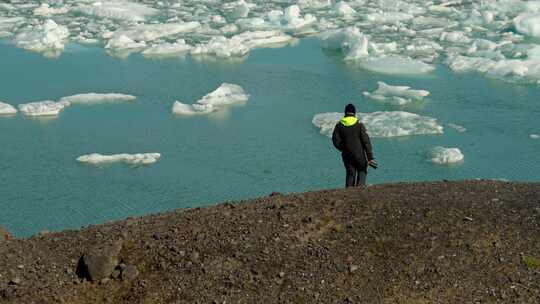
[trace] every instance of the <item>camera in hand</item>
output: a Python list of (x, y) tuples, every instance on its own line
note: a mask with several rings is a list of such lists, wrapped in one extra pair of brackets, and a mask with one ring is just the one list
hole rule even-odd
[(374, 161), (370, 161), (368, 164), (369, 166), (375, 169), (379, 168), (378, 167), (378, 163), (377, 162), (373, 160)]

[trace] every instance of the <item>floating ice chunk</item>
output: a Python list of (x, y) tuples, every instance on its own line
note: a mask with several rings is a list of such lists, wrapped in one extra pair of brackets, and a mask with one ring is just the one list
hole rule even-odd
[(411, 14), (399, 12), (378, 12), (376, 13), (372, 13), (365, 15), (366, 20), (370, 22), (377, 23), (389, 23), (393, 24), (409, 20), (415, 17)]
[(11, 105), (0, 101), (0, 115), (4, 115), (15, 114), (17, 113), (17, 109)]
[(105, 103), (127, 101), (133, 101), (137, 97), (130, 95), (115, 93), (84, 93), (82, 94), (78, 94), (70, 96), (62, 97), (59, 101), (60, 103), (75, 104), (92, 104)]
[(514, 18), (514, 24), (517, 31), (522, 34), (528, 35), (534, 37), (540, 37), (540, 13), (523, 13)]
[(329, 6), (332, 4), (331, 0), (298, 0), (297, 4), (300, 8), (305, 9), (321, 9)]
[(349, 27), (345, 29), (332, 31), (326, 33), (322, 35), (323, 47), (327, 49), (341, 50), (345, 56), (344, 60), (355, 60), (369, 56), (368, 48), (369, 44), (367, 37), (360, 32), (358, 28)]
[(58, 115), (61, 110), (70, 105), (70, 102), (39, 101), (41, 102), (34, 102), (25, 104), (21, 104), (18, 106), (20, 111), (25, 115), (30, 116), (54, 116)]
[(372, 57), (364, 58), (358, 61), (359, 65), (364, 69), (376, 72), (388, 74), (421, 74), (428, 73), (434, 70), (434, 66), (408, 57), (388, 56), (383, 57)]
[(333, 10), (337, 15), (345, 17), (350, 17), (356, 14), (356, 12), (350, 5), (343, 1), (341, 1), (334, 4), (333, 9)]
[(463, 126), (452, 123), (448, 123), (448, 127), (449, 127), (459, 132), (465, 132), (467, 129), (464, 127)]
[(371, 92), (363, 92), (363, 95), (370, 98), (378, 101), (387, 102), (396, 105), (404, 105), (409, 103), (415, 100), (421, 100), (430, 94), (429, 91), (423, 90), (414, 90), (407, 86), (394, 86), (378, 81), (378, 87), (375, 91)]
[(464, 158), (464, 156), (461, 151), (457, 148), (448, 148), (439, 146), (434, 148), (430, 152), (430, 161), (435, 164), (454, 164), (462, 162)]
[(310, 14), (306, 14), (303, 18), (301, 15), (301, 11), (298, 5), (293, 5), (288, 7), (284, 10), (282, 23), (285, 30), (291, 30), (289, 31), (299, 30), (308, 27), (312, 25), (316, 22), (317, 18)]
[(48, 19), (42, 24), (32, 27), (28, 27), (14, 37), (14, 42), (16, 46), (33, 51), (45, 53), (49, 51), (61, 51), (64, 49), (64, 45), (70, 35), (67, 27), (57, 24), (52, 20)]
[(90, 5), (82, 5), (76, 8), (75, 10), (84, 14), (94, 16), (111, 19), (130, 21), (144, 21), (146, 17), (157, 14), (160, 11), (142, 4), (126, 1), (114, 1), (96, 2)]
[(105, 47), (112, 50), (118, 51), (131, 49), (134, 50), (146, 47), (146, 42), (153, 41), (157, 39), (165, 37), (193, 31), (201, 26), (199, 22), (187, 22), (185, 23), (149, 24), (140, 25), (126, 29), (120, 29), (114, 32), (111, 38), (108, 42)]
[(219, 110), (225, 106), (245, 102), (249, 99), (249, 95), (245, 93), (245, 92), (241, 86), (233, 84), (223, 83), (218, 89), (206, 95), (195, 103), (191, 105), (185, 104), (177, 101), (173, 104), (172, 113), (180, 115), (193, 115), (208, 114)]
[(540, 139), (540, 135), (538, 134), (530, 134), (529, 138), (530, 137), (532, 139)]
[(223, 58), (234, 57), (240, 57), (245, 55), (252, 49), (286, 44), (292, 41), (292, 37), (284, 34), (280, 31), (275, 30), (273, 31), (261, 31), (245, 32), (229, 38), (221, 36), (215, 37), (205, 44), (198, 45), (192, 49), (191, 53), (195, 55), (202, 55), (200, 54), (212, 55)]
[(232, 16), (235, 18), (244, 18), (248, 16), (250, 9), (250, 5), (249, 5), (243, 0), (239, 0), (236, 4), (232, 13)]
[(142, 52), (143, 55), (148, 56), (158, 56), (171, 55), (184, 54), (189, 52), (193, 47), (185, 43), (185, 39), (180, 39), (176, 42), (172, 43), (168, 43), (156, 44)]
[(462, 43), (466, 44), (471, 42), (470, 38), (465, 34), (467, 33), (460, 31), (456, 31), (452, 32), (442, 32), (439, 38), (439, 40), (444, 41), (446, 41), (454, 43)]
[[(438, 124), (436, 119), (407, 112), (399, 111), (390, 111), (388, 112), (380, 111), (369, 113), (358, 113), (359, 120), (366, 126), (367, 131), (371, 137), (392, 137), (416, 135), (435, 134), (443, 134), (443, 127)], [(330, 137), (335, 126), (343, 116), (343, 113), (324, 113), (315, 115), (312, 121), (313, 124), (321, 129), (320, 133)]]
[(57, 14), (64, 14), (68, 12), (68, 7), (52, 8), (46, 3), (42, 3), (41, 5), (33, 10), (33, 14), (37, 16), (49, 16)]
[(147, 165), (152, 164), (157, 162), (162, 155), (159, 153), (149, 153), (127, 154), (121, 154), (105, 155), (94, 153), (93, 154), (83, 155), (78, 157), (77, 160), (78, 162), (94, 165), (99, 165), (120, 162), (130, 165), (136, 166), (141, 165)]

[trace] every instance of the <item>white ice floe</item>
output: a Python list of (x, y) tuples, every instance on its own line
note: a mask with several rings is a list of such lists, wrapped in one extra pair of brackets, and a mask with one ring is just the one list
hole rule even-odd
[(38, 102), (34, 102), (18, 105), (19, 109), (24, 115), (31, 116), (53, 116), (58, 115), (61, 110), (70, 105), (70, 102), (40, 101)]
[(67, 7), (61, 7), (57, 8), (51, 7), (46, 3), (42, 3), (41, 5), (33, 10), (33, 14), (37, 16), (49, 16), (59, 14), (64, 14), (68, 12), (69, 11)]
[(84, 93), (63, 97), (59, 101), (59, 103), (74, 104), (94, 104), (115, 102), (132, 101), (136, 99), (136, 96), (124, 94), (116, 93)]
[(467, 129), (464, 127), (460, 125), (452, 123), (448, 123), (448, 127), (449, 127), (459, 132), (465, 132)]
[(322, 35), (323, 47), (327, 49), (340, 50), (343, 52), (345, 60), (355, 60), (369, 56), (368, 47), (368, 38), (357, 29), (352, 27), (341, 30), (336, 30), (328, 32)]
[(513, 20), (516, 30), (520, 33), (534, 37), (540, 37), (540, 13), (523, 13), (518, 16)]
[(378, 87), (375, 91), (371, 92), (363, 92), (363, 95), (370, 98), (375, 100), (392, 104), (397, 105), (404, 105), (409, 103), (415, 100), (421, 100), (430, 94), (429, 91), (423, 90), (414, 90), (407, 86), (397, 86), (389, 85), (383, 82), (379, 81), (378, 83)]
[(15, 114), (17, 113), (17, 109), (11, 105), (0, 101), (0, 115), (4, 115)]
[(89, 5), (82, 5), (76, 8), (75, 10), (83, 14), (105, 18), (129, 21), (135, 22), (139, 21), (143, 21), (149, 16), (156, 15), (159, 11), (156, 9), (146, 5), (132, 2), (119, 0), (119, 1), (111, 0), (113, 1), (102, 1), (104, 2), (97, 1)]
[(196, 22), (188, 22), (184, 23), (174, 23), (160, 24), (140, 25), (126, 29), (120, 29), (114, 32), (111, 38), (107, 43), (105, 47), (108, 49), (117, 50), (134, 49), (146, 47), (147, 43), (165, 37), (177, 35), (181, 33), (191, 32), (200, 27), (200, 23)]
[(172, 111), (174, 114), (181, 115), (193, 115), (208, 114), (219, 110), (225, 106), (246, 102), (249, 98), (241, 86), (233, 84), (223, 83), (219, 88), (205, 96), (193, 104), (185, 104), (177, 101), (173, 104)]
[(174, 55), (185, 54), (191, 51), (193, 47), (187, 44), (184, 39), (180, 39), (173, 43), (165, 43), (157, 44), (153, 45), (142, 52), (143, 56), (157, 56)]
[(439, 146), (432, 149), (429, 154), (429, 159), (432, 163), (437, 164), (454, 164), (462, 162), (464, 158), (464, 156), (461, 151), (457, 148), (448, 148)]
[(538, 134), (530, 134), (529, 138), (530, 137), (532, 139), (540, 139), (540, 135)]
[(16, 46), (33, 51), (45, 53), (49, 51), (60, 51), (64, 49), (64, 46), (69, 36), (69, 32), (67, 27), (58, 24), (52, 20), (48, 19), (43, 23), (36, 26), (32, 26), (26, 27), (15, 36), (13, 40)]
[(393, 56), (384, 56), (382, 57), (372, 57), (364, 58), (358, 62), (361, 67), (367, 70), (380, 73), (389, 74), (423, 74), (428, 73), (434, 70), (434, 66), (415, 59), (409, 57)]
[(254, 48), (259, 48), (268, 47), (290, 43), (293, 39), (291, 36), (284, 34), (281, 31), (275, 30), (269, 31), (261, 31), (245, 32), (229, 38), (222, 36), (212, 38), (209, 42), (195, 46), (191, 51), (191, 54), (198, 55), (211, 55), (222, 58), (235, 57), (240, 57), (245, 55)]
[(135, 166), (140, 165), (147, 165), (152, 164), (157, 162), (161, 156), (161, 153), (149, 153), (127, 154), (122, 154), (104, 155), (96, 153), (92, 153), (94, 154), (83, 155), (77, 158), (78, 162), (94, 165), (100, 165), (120, 162), (126, 164)]
[[(437, 123), (437, 119), (402, 111), (380, 111), (369, 113), (358, 113), (359, 120), (365, 125), (367, 131), (371, 137), (392, 137), (416, 135), (435, 134), (443, 134), (443, 127)], [(321, 129), (320, 133), (326, 136), (331, 136), (335, 126), (344, 115), (341, 113), (332, 112), (334, 113), (323, 113), (315, 115), (312, 122), (315, 126)]]

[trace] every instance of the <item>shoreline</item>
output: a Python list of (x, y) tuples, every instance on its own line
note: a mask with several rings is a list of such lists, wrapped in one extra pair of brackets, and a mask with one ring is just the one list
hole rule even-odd
[(373, 185), (365, 189), (340, 189), (272, 196), (213, 206), (179, 210), (89, 226), (83, 229), (35, 235), (29, 238), (0, 241), (0, 303), (300, 303), (424, 303), (502, 302), (537, 303), (540, 297), (540, 236), (537, 232), (540, 225), (540, 183), (522, 183), (491, 181), (454, 181)]

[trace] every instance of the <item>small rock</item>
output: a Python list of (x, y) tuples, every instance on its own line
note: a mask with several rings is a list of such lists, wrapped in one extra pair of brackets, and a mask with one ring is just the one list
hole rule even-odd
[(200, 254), (196, 251), (193, 251), (190, 258), (192, 262), (196, 263), (199, 259), (200, 258)]
[(120, 269), (116, 269), (112, 272), (111, 276), (113, 279), (117, 279), (120, 278), (121, 274), (121, 270)]
[(121, 275), (121, 279), (124, 281), (131, 281), (135, 279), (139, 274), (139, 273), (138, 269), (134, 266), (133, 265), (129, 265), (122, 271)]
[(0, 242), (2, 241), (6, 241), (12, 239), (12, 237), (10, 233), (9, 233), (7, 229), (6, 229), (1, 226), (0, 227)]
[(358, 270), (358, 266), (356, 265), (350, 265), (349, 268), (349, 272), (352, 273), (353, 273)]
[(286, 275), (285, 274), (282, 270), (282, 272), (279, 272), (278, 276), (281, 278), (282, 278)]
[(103, 284), (107, 284), (110, 280), (110, 278), (104, 278), (100, 280), (99, 283), (103, 285)]
[(8, 284), (13, 285), (19, 285), (23, 282), (22, 281), (20, 278), (16, 277), (12, 279), (11, 279)]
[(283, 194), (279, 192), (273, 192), (268, 196), (271, 197), (280, 196)]

